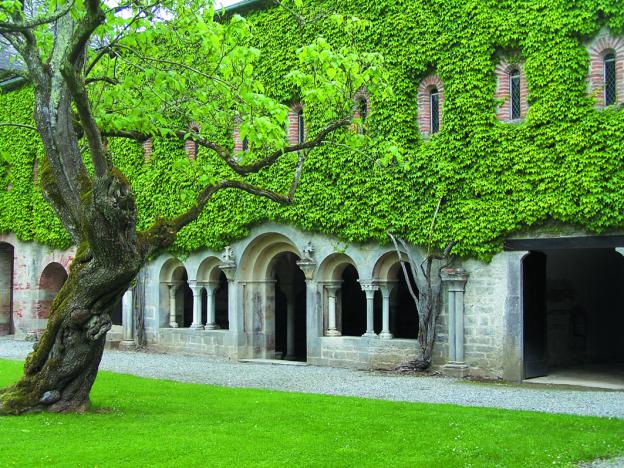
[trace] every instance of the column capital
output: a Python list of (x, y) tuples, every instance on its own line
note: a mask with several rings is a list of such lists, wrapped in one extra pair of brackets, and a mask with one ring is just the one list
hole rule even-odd
[(391, 293), (394, 288), (398, 283), (398, 281), (381, 281), (376, 283), (382, 295), (382, 297), (389, 297)]
[(455, 290), (464, 291), (465, 285), (467, 281), (469, 276), (468, 272), (462, 268), (443, 268), (440, 273), (442, 281), (449, 284), (449, 287), (451, 287)]
[(309, 258), (304, 258), (296, 262), (298, 267), (302, 270), (305, 276), (306, 280), (312, 280), (317, 267), (317, 263), (313, 259)]
[(337, 290), (341, 288), (342, 284), (341, 280), (337, 281), (330, 281), (324, 282), (322, 283), (330, 297), (335, 297), (336, 295)]
[(360, 283), (361, 289), (365, 292), (367, 299), (372, 299), (374, 296), (374, 292), (378, 290), (379, 290), (379, 286), (371, 279), (368, 279), (364, 280), (358, 279), (357, 281)]
[(235, 278), (235, 274), (237, 269), (237, 265), (235, 261), (231, 260), (229, 261), (225, 261), (222, 263), (218, 265), (219, 269), (224, 273), (228, 281), (233, 281)]
[(197, 283), (200, 288), (205, 288), (207, 293), (209, 295), (214, 293), (217, 288), (219, 287), (219, 283), (218, 282), (210, 281), (198, 281)]

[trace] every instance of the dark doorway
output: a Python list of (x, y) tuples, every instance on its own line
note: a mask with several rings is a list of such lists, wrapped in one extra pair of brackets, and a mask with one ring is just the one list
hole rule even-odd
[(228, 306), (228, 282), (225, 275), (222, 271), (219, 276), (219, 285), (215, 295), (215, 320), (219, 329), (229, 329)]
[(608, 372), (619, 372), (624, 366), (624, 349), (621, 345), (621, 331), (624, 327), (624, 260), (614, 249), (604, 248), (588, 249), (557, 249), (533, 252), (524, 258), (523, 265), (524, 340), (524, 378), (530, 378), (553, 374), (572, 369), (586, 371), (593, 368)]
[(14, 249), (12, 245), (5, 243), (0, 243), (0, 335), (14, 334), (13, 311), (13, 275)]
[(121, 326), (123, 321), (123, 317), (122, 319), (123, 314), (122, 299), (120, 299), (115, 305), (112, 310), (111, 315), (111, 320), (113, 325)]
[[(391, 331), (395, 338), (414, 339), (418, 338), (419, 322), (418, 311), (402, 270), (398, 275), (398, 283), (393, 290), (390, 299), (390, 319)], [(414, 293), (418, 296), (418, 292), (410, 269), (408, 268), (408, 274)]]
[(356, 268), (349, 264), (344, 270), (341, 277), (342, 281), (340, 293), (341, 293), (341, 308), (342, 312), (341, 316), (342, 332), (342, 336), (362, 336), (366, 331), (366, 297), (358, 281), (359, 277)]
[(278, 255), (274, 260), (273, 269), (273, 275), (276, 281), (275, 286), (275, 358), (299, 361), (307, 361), (307, 346), (306, 299), (305, 295), (306, 289), (304, 272), (295, 264), (299, 257), (289, 252)]

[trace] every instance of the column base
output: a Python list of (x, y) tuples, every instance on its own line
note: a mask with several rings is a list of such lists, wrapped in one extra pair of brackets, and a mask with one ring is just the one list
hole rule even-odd
[(191, 324), (190, 328), (196, 330), (203, 330), (204, 328), (205, 327), (201, 324)]
[(24, 341), (34, 342), (38, 341), (37, 334), (37, 332), (35, 331), (28, 331), (24, 337)]
[(470, 367), (464, 363), (448, 363), (442, 367), (444, 374), (452, 377), (463, 378), (470, 374)]
[(124, 340), (120, 342), (119, 343), (119, 350), (124, 351), (132, 351), (136, 349), (136, 343), (132, 340)]
[(379, 338), (385, 340), (389, 340), (393, 339), (393, 337), (392, 333), (388, 332), (384, 332), (382, 331), (379, 336)]
[(179, 325), (175, 322), (170, 322), (169, 325), (170, 328), (179, 328)]
[(378, 335), (373, 332), (367, 332), (361, 337), (372, 338), (378, 338)]
[(325, 336), (332, 337), (342, 336), (341, 332), (339, 330), (335, 329), (333, 330), (327, 330), (325, 334)]
[(204, 327), (205, 330), (216, 330), (220, 328), (217, 324), (206, 324)]

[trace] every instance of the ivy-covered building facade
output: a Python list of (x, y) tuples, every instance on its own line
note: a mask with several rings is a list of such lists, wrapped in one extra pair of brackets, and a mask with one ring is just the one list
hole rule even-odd
[[(383, 2), (343, 0), (309, 2), (313, 13), (329, 9), (371, 21), (356, 39), (363, 50), (382, 52), (393, 91), (380, 97), (363, 90), (358, 108), (368, 136), (381, 147), (392, 142), (400, 156), (394, 164), (379, 165), (374, 154), (337, 147), (322, 147), (309, 155), (295, 205), (284, 207), (240, 193), (219, 193), (199, 220), (180, 233), (175, 250), (150, 261), (113, 315), (115, 326), (108, 338), (112, 346), (132, 347), (139, 331), (153, 350), (195, 353), (231, 359), (293, 360), (318, 365), (388, 369), (417, 357), (418, 313), (388, 231), (406, 240), (413, 258), (421, 258), (427, 248), (443, 249), (449, 241), (455, 242), (451, 264), (439, 264), (442, 298), (433, 363), (451, 374), (499, 377), (517, 381), (572, 368), (599, 367), (621, 373), (624, 352), (618, 332), (624, 328), (624, 116), (624, 10), (614, 2), (591, 0), (575, 6), (535, 0), (524, 2)], [(0, 334), (36, 340), (45, 326), (51, 300), (62, 286), (75, 251), (38, 189), (41, 144), (28, 130), (0, 127), (0, 207)], [(131, 180), (145, 227), (158, 216), (170, 216), (189, 202), (180, 187), (193, 187), (192, 164), (212, 165), (217, 173), (228, 170), (216, 157), (193, 145), (163, 139), (138, 143), (110, 139), (112, 160)], [(348, 40), (340, 25), (321, 15), (302, 35), (288, 11), (263, 1), (245, 1), (228, 11), (244, 15), (256, 28), (266, 88), (290, 106), (289, 137), (295, 143), (316, 127), (314, 115), (298, 104), (296, 91), (282, 79), (292, 67), (296, 49), (320, 34), (339, 42)], [(31, 122), (32, 98), (27, 84), (8, 82), (0, 99), (1, 121)], [(280, 164), (258, 177), (258, 182), (278, 190), (289, 183), (289, 169)], [(247, 150), (234, 121), (225, 138), (235, 150)], [(173, 162), (188, 159), (188, 168)]]

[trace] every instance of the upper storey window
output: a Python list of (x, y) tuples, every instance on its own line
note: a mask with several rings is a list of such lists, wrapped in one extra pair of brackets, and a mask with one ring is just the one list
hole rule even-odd
[(606, 106), (611, 105), (616, 103), (617, 90), (616, 87), (616, 59), (614, 53), (607, 53), (604, 58), (604, 97)]
[(430, 133), (438, 133), (440, 126), (440, 117), (439, 94), (438, 89), (434, 87), (430, 91)]
[(526, 115), (528, 108), (527, 100), (528, 94), (526, 80), (522, 64), (518, 63), (511, 65), (506, 60), (501, 60), (495, 69), (495, 73), (497, 80), (497, 88), (495, 98), (498, 102), (498, 106), (496, 110), (497, 119), (506, 122), (517, 122), (522, 120)]
[(589, 91), (595, 100), (595, 105), (599, 108), (621, 103), (624, 92), (624, 39), (610, 36), (603, 32), (589, 44), (589, 56), (590, 60), (589, 81)]
[(420, 131), (426, 136), (439, 132), (441, 130), (443, 122), (443, 112), (444, 90), (443, 83), (437, 75), (433, 74), (426, 77), (420, 84), (418, 90), (418, 122)]

